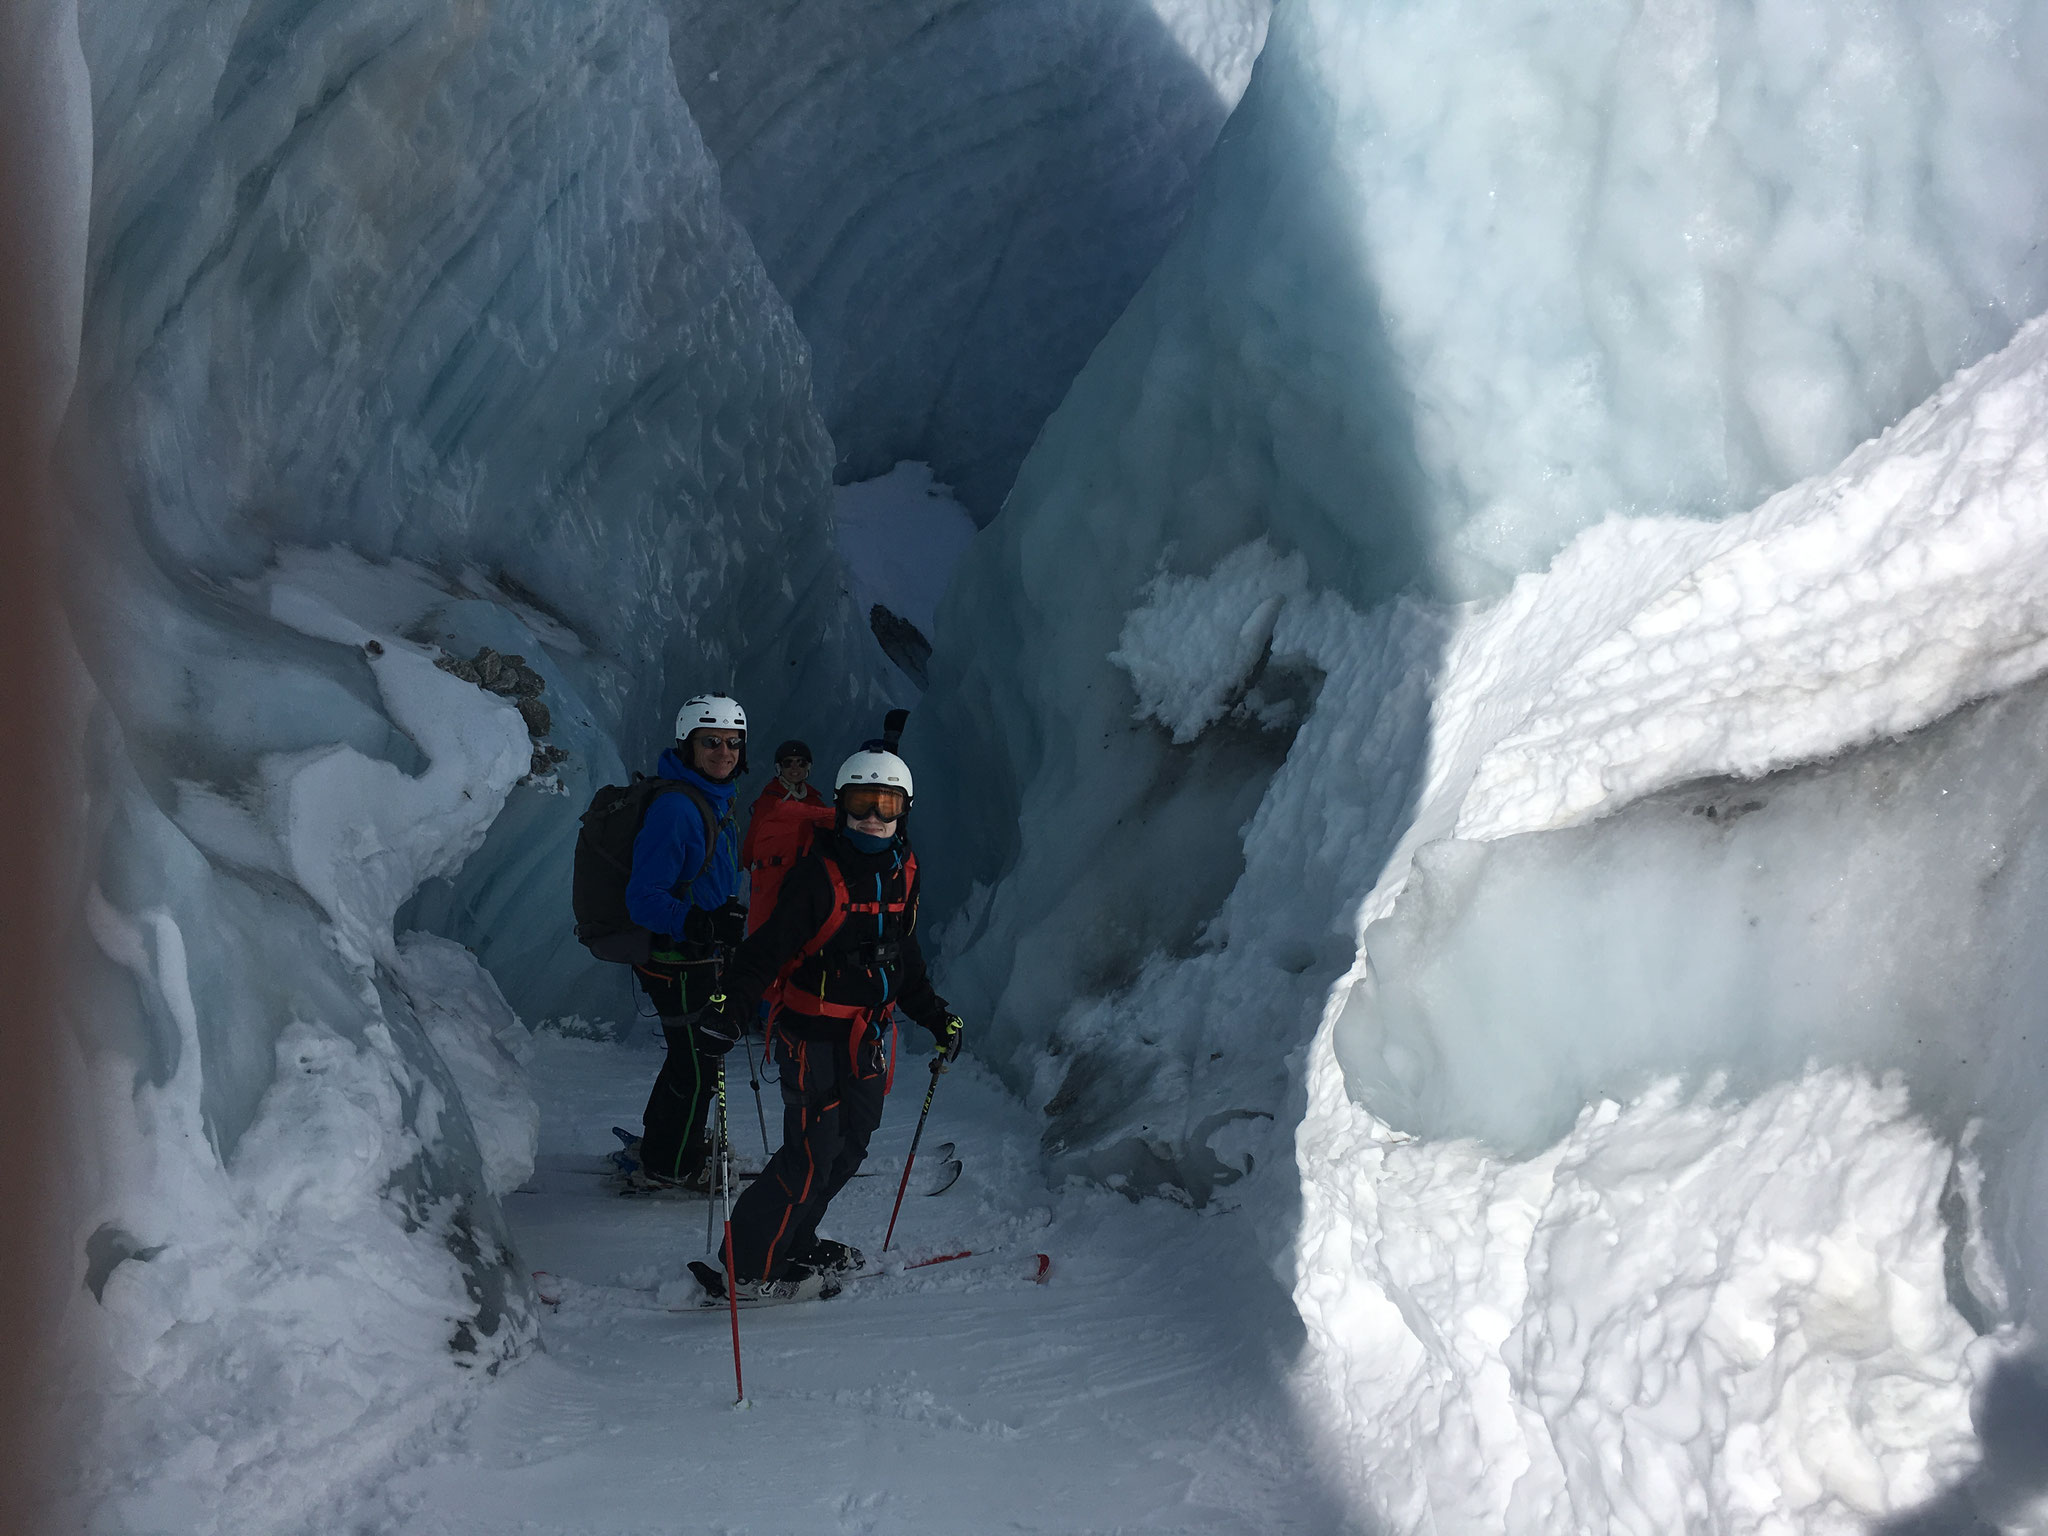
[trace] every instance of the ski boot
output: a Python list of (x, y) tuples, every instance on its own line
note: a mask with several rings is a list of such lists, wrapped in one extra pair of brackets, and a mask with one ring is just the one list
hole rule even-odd
[[(828, 1299), (839, 1294), (839, 1284), (806, 1265), (791, 1262), (781, 1277), (764, 1281), (739, 1281), (736, 1286), (737, 1304), (743, 1308), (767, 1306)], [(703, 1306), (723, 1306), (728, 1301), (723, 1271), (703, 1261), (692, 1261), (688, 1266), (704, 1293)]]
[(808, 1249), (798, 1256), (798, 1262), (832, 1280), (860, 1273), (865, 1265), (864, 1255), (857, 1248), (828, 1238), (814, 1237)]

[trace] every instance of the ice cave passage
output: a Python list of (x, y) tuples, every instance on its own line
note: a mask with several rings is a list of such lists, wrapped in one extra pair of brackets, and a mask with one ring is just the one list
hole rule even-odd
[[(20, 290), (64, 561), (65, 1013), (54, 1043), (65, 1108), (51, 1527), (118, 1535), (318, 1531), (1825, 1533), (2048, 1532), (2048, 1071), (2048, 0), (1702, 0), (1644, 5), (1261, 0), (17, 0), (0, 26)], [(684, 696), (715, 689), (745, 702), (758, 794), (772, 741), (801, 736), (830, 767), (906, 707), (925, 947), (970, 1043), (940, 1085), (890, 1261), (828, 1301), (745, 1313), (746, 1407), (684, 1265), (714, 1252), (704, 1201), (615, 1195), (612, 1126), (634, 1129), (663, 1047), (642, 999), (570, 932), (571, 851), (593, 792), (653, 766)], [(913, 1030), (872, 1156), (825, 1228), (877, 1255), (928, 1078)], [(773, 1148), (778, 1085), (728, 1057), (733, 1150), (751, 1165)]]

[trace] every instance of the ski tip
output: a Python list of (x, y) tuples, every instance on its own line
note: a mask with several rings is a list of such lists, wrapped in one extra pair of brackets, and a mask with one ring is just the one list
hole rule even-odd
[(723, 1304), (727, 1298), (723, 1273), (702, 1261), (690, 1261), (686, 1268), (697, 1282), (704, 1296), (703, 1300), (696, 1304), (706, 1306)]
[(615, 1124), (611, 1129), (613, 1134), (625, 1146), (630, 1147), (641, 1139), (639, 1135)]
[(1051, 1276), (1052, 1268), (1052, 1260), (1048, 1254), (1041, 1252), (1034, 1255), (1035, 1263), (1035, 1269), (1032, 1277), (1035, 1283), (1042, 1285), (1046, 1283)]

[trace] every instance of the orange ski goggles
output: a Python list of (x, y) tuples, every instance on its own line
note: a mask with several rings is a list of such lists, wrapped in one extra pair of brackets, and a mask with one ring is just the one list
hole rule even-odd
[(908, 798), (902, 789), (889, 785), (853, 784), (839, 790), (839, 803), (851, 819), (866, 819), (874, 816), (884, 820), (898, 820), (907, 807)]

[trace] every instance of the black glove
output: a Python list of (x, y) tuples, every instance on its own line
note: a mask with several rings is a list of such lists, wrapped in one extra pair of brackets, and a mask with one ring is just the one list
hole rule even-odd
[(715, 913), (693, 906), (685, 914), (681, 939), (686, 942), (708, 947), (718, 942), (718, 922)]
[(938, 1069), (942, 1072), (948, 1070), (960, 1053), (964, 1038), (964, 1024), (957, 1014), (946, 1014), (940, 1021), (928, 1026), (934, 1035), (937, 1052)]
[(748, 911), (737, 899), (733, 897), (711, 915), (716, 942), (729, 948), (736, 948), (745, 940)]
[(692, 1021), (699, 1048), (708, 1055), (722, 1056), (738, 1044), (744, 1033), (744, 1022), (738, 1001), (723, 992), (713, 994), (704, 1008), (697, 1013)]

